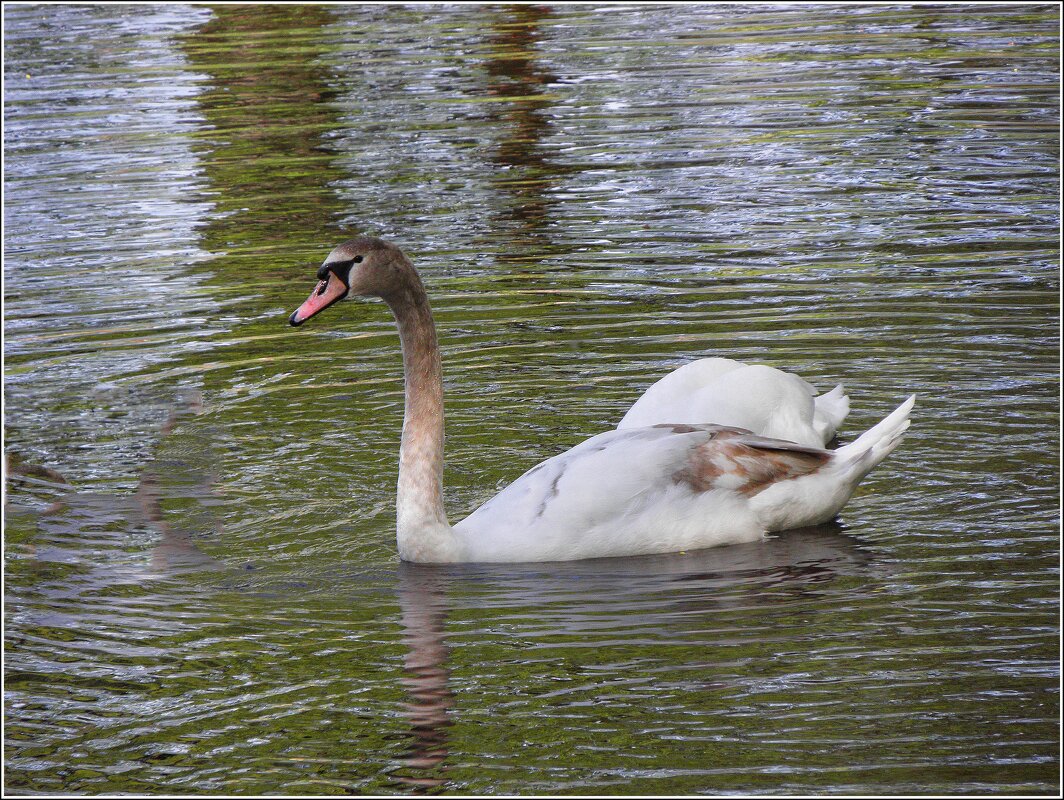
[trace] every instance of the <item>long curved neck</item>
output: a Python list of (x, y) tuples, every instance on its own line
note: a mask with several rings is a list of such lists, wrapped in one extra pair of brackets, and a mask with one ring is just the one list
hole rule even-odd
[(417, 273), (410, 269), (410, 279), (401, 291), (384, 298), (396, 318), (402, 346), (405, 377), (405, 411), (400, 455), (397, 494), (397, 534), (399, 554), (405, 561), (450, 561), (456, 558), (456, 540), (444, 512), (442, 483), (444, 448), (444, 414), (441, 361), (434, 322), (426, 293)]

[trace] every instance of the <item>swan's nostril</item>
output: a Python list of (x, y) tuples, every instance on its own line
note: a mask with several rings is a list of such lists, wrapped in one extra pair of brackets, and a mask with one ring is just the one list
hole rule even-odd
[(325, 292), (327, 287), (328, 283), (327, 279), (320, 281), (316, 291), (316, 295), (320, 296)]

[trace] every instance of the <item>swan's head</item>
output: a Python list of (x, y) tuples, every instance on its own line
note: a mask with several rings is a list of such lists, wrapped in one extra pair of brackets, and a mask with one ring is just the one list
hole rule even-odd
[(290, 325), (297, 326), (340, 300), (361, 296), (377, 296), (387, 299), (401, 292), (404, 286), (409, 285), (411, 274), (417, 279), (413, 267), (399, 248), (383, 240), (371, 237), (360, 237), (343, 243), (330, 252), (317, 273), (319, 282), (309, 297), (289, 318)]

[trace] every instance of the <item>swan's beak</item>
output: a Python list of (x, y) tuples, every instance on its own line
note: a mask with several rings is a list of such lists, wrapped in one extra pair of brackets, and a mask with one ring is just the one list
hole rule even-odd
[(293, 326), (298, 326), (307, 320), (346, 296), (349, 287), (335, 273), (330, 271), (326, 279), (320, 281), (306, 301), (289, 317), (289, 323)]

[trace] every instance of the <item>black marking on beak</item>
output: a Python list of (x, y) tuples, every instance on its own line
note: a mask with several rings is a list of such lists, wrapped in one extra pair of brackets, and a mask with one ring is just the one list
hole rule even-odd
[(348, 289), (350, 285), (350, 271), (354, 264), (359, 263), (363, 260), (363, 256), (359, 255), (354, 258), (345, 261), (329, 262), (322, 265), (317, 272), (317, 276), (319, 280), (327, 280), (329, 273), (334, 274)]

